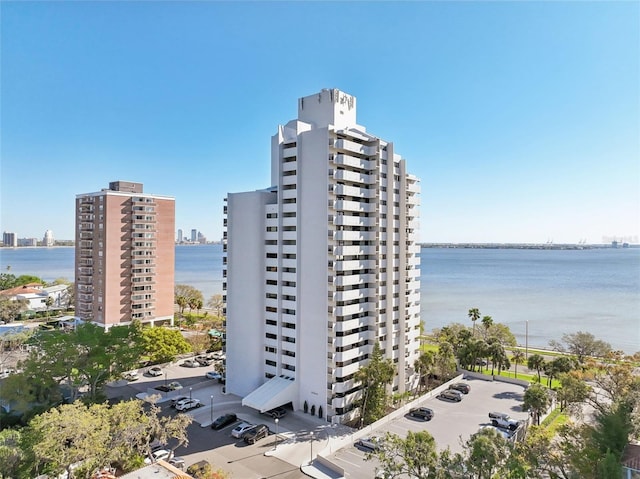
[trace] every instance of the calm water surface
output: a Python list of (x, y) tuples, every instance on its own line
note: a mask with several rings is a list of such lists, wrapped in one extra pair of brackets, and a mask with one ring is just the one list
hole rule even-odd
[[(428, 330), (454, 322), (470, 323), (466, 314), (471, 307), (478, 307), (482, 315), (491, 315), (496, 322), (508, 324), (520, 343), (524, 345), (527, 326), (530, 346), (546, 346), (550, 339), (559, 339), (562, 334), (579, 330), (588, 331), (611, 343), (614, 348), (631, 352), (640, 351), (640, 248), (619, 249), (547, 250), (422, 248), (421, 267), (422, 318)], [(0, 249), (0, 271), (15, 274), (34, 274), (49, 282), (60, 277), (74, 280), (74, 248), (34, 248)], [(192, 285), (203, 292), (205, 299), (222, 291), (222, 247), (218, 245), (176, 246), (176, 283)]]

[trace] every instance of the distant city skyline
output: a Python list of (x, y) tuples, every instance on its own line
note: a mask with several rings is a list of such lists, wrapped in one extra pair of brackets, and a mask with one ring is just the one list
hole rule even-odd
[(637, 238), (640, 234), (640, 4), (636, 2), (209, 2), (4, 2), (2, 8), (0, 187), (0, 230), (40, 239), (48, 228), (58, 240), (74, 238), (74, 195), (94, 191), (117, 179), (144, 182), (146, 191), (176, 198), (176, 224), (197, 225), (202, 234), (214, 242), (222, 238), (224, 197), (230, 191), (244, 191), (269, 182), (270, 138), (280, 124), (295, 116), (295, 99), (329, 87), (350, 92), (363, 106), (357, 119), (373, 134), (393, 138), (396, 151), (409, 161), (421, 182), (421, 243), (602, 243), (605, 238)]

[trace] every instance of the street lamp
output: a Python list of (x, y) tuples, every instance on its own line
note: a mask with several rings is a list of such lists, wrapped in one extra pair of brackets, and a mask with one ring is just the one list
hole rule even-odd
[(165, 370), (164, 375), (165, 380), (164, 383), (166, 387), (167, 384), (167, 373)]
[(310, 445), (311, 451), (309, 464), (311, 465), (313, 461), (313, 439), (314, 435), (313, 430), (311, 433), (310, 431), (310, 436), (311, 440), (310, 441)]
[(211, 422), (213, 423), (213, 400), (214, 396), (212, 394), (210, 397), (211, 402), (210, 417)]
[(189, 398), (191, 401), (192, 397), (192, 389), (190, 386), (189, 391)]
[(279, 419), (277, 418), (276, 417), (274, 421), (275, 423), (275, 444), (274, 449), (277, 449), (278, 433), (278, 427)]

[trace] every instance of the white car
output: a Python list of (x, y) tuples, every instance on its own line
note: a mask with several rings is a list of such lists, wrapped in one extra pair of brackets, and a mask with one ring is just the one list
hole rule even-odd
[(242, 422), (232, 430), (231, 435), (236, 438), (241, 438), (245, 432), (246, 432), (254, 427), (255, 427), (255, 425), (250, 423), (244, 422)]
[(173, 454), (172, 451), (164, 449), (160, 449), (152, 453), (149, 457), (145, 458), (144, 463), (146, 464), (150, 464), (158, 461), (159, 460), (166, 460), (171, 458)]
[(369, 437), (364, 437), (357, 441), (356, 445), (375, 451), (379, 450), (381, 446), (382, 440), (379, 436), (371, 436)]
[(149, 368), (147, 372), (148, 375), (151, 376), (155, 377), (162, 376), (163, 372), (161, 368), (157, 366), (152, 366), (154, 367)]
[(135, 381), (139, 379), (139, 376), (138, 371), (134, 371), (131, 371), (124, 373), (123, 378), (128, 381)]
[(222, 379), (222, 375), (219, 373), (215, 371), (209, 371), (205, 375), (207, 379), (214, 379), (218, 380)]
[(196, 368), (201, 366), (201, 364), (197, 361), (194, 359), (186, 359), (182, 364), (183, 367)]
[(201, 401), (199, 399), (193, 398), (191, 399), (187, 399), (179, 402), (175, 404), (175, 409), (179, 411), (186, 411), (195, 408), (201, 407), (202, 405)]

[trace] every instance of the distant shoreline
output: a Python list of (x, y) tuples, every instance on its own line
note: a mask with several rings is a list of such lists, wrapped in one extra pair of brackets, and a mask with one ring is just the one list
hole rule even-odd
[[(640, 248), (640, 244), (618, 243), (617, 245), (607, 244), (558, 244), (550, 243), (546, 244), (530, 243), (418, 243), (421, 248), (436, 248), (469, 249), (519, 249), (542, 250), (573, 250), (596, 249), (617, 249)], [(0, 245), (0, 249), (46, 249), (69, 248), (75, 248), (75, 245), (34, 246), (16, 246), (18, 247)], [(210, 246), (221, 245), (221, 243), (215, 242), (202, 244), (192, 243), (176, 243), (175, 246)]]
[(596, 249), (616, 249), (639, 248), (640, 244), (635, 244), (621, 243), (615, 246), (611, 244), (555, 244), (551, 243), (547, 244), (525, 243), (420, 243), (421, 248), (443, 248), (466, 249), (524, 249), (547, 250), (573, 250)]

